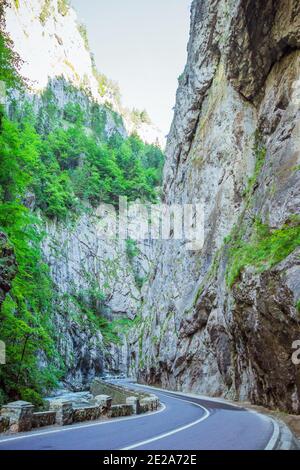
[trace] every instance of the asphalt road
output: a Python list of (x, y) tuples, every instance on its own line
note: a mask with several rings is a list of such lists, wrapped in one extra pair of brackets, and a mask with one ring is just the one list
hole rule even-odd
[(220, 402), (163, 392), (151, 389), (160, 399), (164, 406), (158, 412), (134, 417), (124, 418), (103, 422), (95, 422), (58, 428), (51, 428), (15, 436), (0, 439), (0, 450), (129, 450), (133, 449), (142, 450), (249, 450), (266, 448), (274, 432), (273, 422), (255, 413)]

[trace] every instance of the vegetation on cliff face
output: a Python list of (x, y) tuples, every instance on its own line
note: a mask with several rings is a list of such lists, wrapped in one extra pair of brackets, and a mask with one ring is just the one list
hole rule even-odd
[[(84, 111), (78, 103), (69, 103), (62, 111), (58, 106), (50, 90), (45, 91), (40, 111), (36, 115), (28, 102), (20, 106), (12, 105), (10, 119), (2, 106), (0, 113), (1, 120), (0, 137), (0, 230), (5, 233), (14, 249), (17, 263), (17, 272), (12, 284), (12, 289), (2, 305), (0, 313), (0, 337), (7, 347), (7, 365), (0, 367), (0, 386), (3, 401), (6, 397), (14, 399), (20, 398), (41, 404), (41, 394), (55, 386), (64, 368), (54, 348), (53, 311), (57, 298), (47, 267), (43, 261), (41, 247), (43, 232), (40, 221), (27, 206), (38, 208), (44, 217), (64, 219), (71, 215), (76, 216), (89, 204), (94, 207), (101, 202), (117, 204), (119, 196), (127, 196), (129, 200), (139, 199), (155, 202), (157, 198), (156, 186), (160, 185), (164, 156), (158, 147), (144, 144), (135, 134), (125, 139), (118, 134), (105, 138), (105, 117), (99, 106), (95, 104), (91, 122), (88, 128)], [(118, 330), (124, 326), (122, 321), (112, 325), (99, 311), (100, 298), (97, 291), (92, 294), (72, 296), (72, 302), (97, 330), (102, 332), (105, 342), (118, 342)], [(17, 71), (18, 57), (13, 53), (9, 39), (0, 33), (0, 80), (4, 81), (8, 89), (22, 88), (22, 83)], [(45, 3), (41, 20), (45, 21), (47, 11)], [(44, 359), (48, 365), (43, 368)]]
[(65, 218), (70, 211), (79, 212), (82, 207), (82, 202), (86, 202), (95, 207), (101, 202), (110, 203), (117, 205), (120, 196), (126, 196), (130, 202), (137, 199), (153, 202), (157, 201), (157, 187), (161, 184), (164, 155), (158, 146), (145, 144), (135, 134), (125, 139), (116, 133), (110, 138), (105, 138), (105, 117), (98, 106), (94, 104), (91, 126), (93, 133), (87, 132), (84, 112), (79, 104), (68, 103), (62, 112), (58, 107), (51, 91), (47, 90), (43, 97), (43, 106), (36, 117), (27, 102), (20, 110), (17, 106), (13, 111), (14, 118), (21, 123), (25, 121), (30, 123), (36, 144), (37, 158), (35, 175), (31, 186), (36, 196), (36, 204), (47, 217)]
[[(235, 226), (230, 236), (225, 239), (225, 243), (229, 245), (228, 256), (228, 262), (226, 276), (227, 286), (232, 287), (244, 269), (248, 266), (252, 266), (259, 272), (269, 269), (284, 259), (300, 245), (300, 220), (298, 216), (294, 216), (289, 220), (280, 228), (274, 229), (265, 224), (258, 218), (252, 221), (251, 236), (247, 240), (246, 233), (248, 225), (242, 224), (239, 226)], [(261, 141), (261, 137), (257, 134), (254, 149), (254, 153), (256, 158), (254, 172), (248, 183), (245, 193), (247, 206), (251, 203), (253, 194), (266, 158), (266, 149)]]
[(243, 230), (237, 230), (233, 238), (230, 242), (229, 255), (229, 261), (227, 271), (227, 284), (231, 287), (238, 278), (245, 267), (252, 266), (260, 272), (269, 269), (284, 259), (298, 247), (300, 246), (300, 221), (297, 217), (284, 225), (279, 229), (273, 229), (257, 220), (253, 223), (253, 230), (249, 241), (243, 240)]
[[(40, 249), (41, 231), (36, 219), (25, 206), (23, 202), (27, 189), (31, 183), (38, 164), (38, 136), (27, 120), (20, 124), (12, 122), (6, 117), (3, 106), (0, 110), (1, 116), (0, 143), (0, 223), (1, 231), (7, 235), (9, 242), (13, 247), (17, 264), (17, 272), (12, 284), (11, 292), (6, 298), (1, 307), (0, 318), (0, 339), (6, 343), (7, 359), (7, 364), (0, 368), (0, 382), (3, 396), (30, 398), (35, 402), (40, 402), (39, 392), (54, 386), (58, 377), (56, 370), (50, 366), (46, 369), (38, 367), (37, 352), (42, 350), (46, 358), (54, 358), (54, 346), (51, 337), (51, 324), (50, 320), (51, 308), (52, 288), (47, 267), (43, 262)], [(13, 66), (15, 56), (10, 50), (5, 36), (0, 35), (0, 62), (1, 78), (5, 80), (7, 88), (19, 86), (20, 82)]]

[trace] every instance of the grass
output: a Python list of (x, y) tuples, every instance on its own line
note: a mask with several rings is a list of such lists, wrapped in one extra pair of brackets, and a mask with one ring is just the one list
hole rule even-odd
[(229, 259), (226, 276), (227, 286), (232, 287), (244, 269), (248, 266), (252, 266), (256, 268), (258, 272), (262, 272), (274, 266), (284, 259), (298, 247), (300, 246), (300, 221), (298, 217), (295, 217), (279, 229), (272, 229), (258, 221), (254, 221), (252, 234), (248, 242), (243, 240), (243, 230), (238, 231), (229, 244)]

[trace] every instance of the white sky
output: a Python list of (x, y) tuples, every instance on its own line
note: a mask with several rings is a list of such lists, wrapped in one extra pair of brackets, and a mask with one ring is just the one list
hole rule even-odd
[(80, 21), (85, 23), (88, 29), (91, 49), (95, 56), (98, 69), (112, 79), (118, 82), (120, 86), (124, 105), (147, 110), (154, 123), (158, 125), (164, 133), (168, 133), (173, 115), (173, 109), (178, 77), (183, 71), (186, 61), (186, 47), (188, 42), (190, 10), (191, 0), (70, 0), (77, 11)]

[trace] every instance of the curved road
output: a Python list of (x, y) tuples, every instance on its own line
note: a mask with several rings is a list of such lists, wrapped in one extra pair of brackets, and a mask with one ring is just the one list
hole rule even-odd
[(0, 450), (134, 450), (241, 450), (266, 449), (276, 430), (272, 421), (258, 414), (214, 400), (191, 397), (181, 394), (132, 385), (132, 388), (146, 389), (156, 394), (164, 405), (162, 409), (154, 413), (102, 422), (97, 422), (60, 428), (55, 427), (11, 437), (0, 438)]

